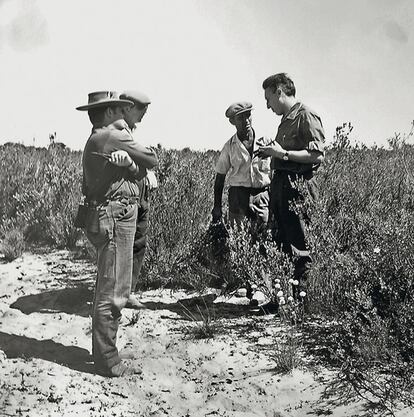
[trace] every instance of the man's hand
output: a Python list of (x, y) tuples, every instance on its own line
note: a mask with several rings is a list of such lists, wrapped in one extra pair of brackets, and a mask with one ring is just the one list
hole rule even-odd
[(148, 170), (147, 175), (147, 182), (149, 190), (151, 191), (157, 188), (158, 188), (158, 182), (154, 172), (150, 170)]
[(212, 222), (214, 223), (218, 223), (220, 220), (221, 222), (222, 214), (222, 208), (219, 206), (215, 206), (212, 211)]
[(128, 167), (132, 165), (133, 161), (127, 152), (123, 150), (119, 150), (111, 153), (111, 158), (110, 156), (109, 162), (117, 166), (124, 167)]
[(273, 157), (280, 159), (282, 159), (284, 154), (285, 154), (285, 150), (281, 147), (281, 145), (276, 142), (273, 146), (263, 146), (257, 149), (257, 153), (260, 158)]

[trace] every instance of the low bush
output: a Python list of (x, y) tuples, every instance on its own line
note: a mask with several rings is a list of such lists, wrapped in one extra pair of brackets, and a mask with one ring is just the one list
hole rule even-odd
[(50, 149), (30, 147), (26, 147), (16, 144), (7, 144), (0, 147), (0, 170), (2, 174), (0, 181), (1, 198), (0, 203), (0, 218), (3, 223), (10, 221), (17, 221), (23, 225), (25, 239), (29, 242), (52, 245), (60, 248), (64, 247), (73, 248), (81, 232), (74, 227), (73, 220), (76, 208), (81, 196), (81, 181), (82, 171), (80, 163), (81, 159), (81, 153), (71, 151), (67, 148), (51, 147)]
[(309, 296), (311, 301), (310, 306), (313, 313), (334, 318), (339, 325), (334, 327), (337, 343), (334, 350), (346, 367), (344, 373), (357, 390), (364, 391), (363, 387), (383, 405), (388, 407), (400, 400), (409, 405), (412, 398), (412, 383), (402, 376), (401, 364), (405, 362), (407, 371), (414, 365), (413, 311), (414, 291), (413, 281), (414, 265), (412, 261), (414, 224), (413, 209), (414, 182), (410, 167), (414, 166), (414, 150), (407, 142), (413, 131), (404, 138), (399, 136), (390, 141), (391, 149), (367, 148), (362, 145), (350, 146), (349, 137), (350, 125), (345, 125), (338, 129), (335, 144), (328, 151), (326, 162), (318, 174), (320, 183), (320, 200), (307, 206), (313, 220), (308, 226), (309, 241), (314, 259), (310, 275)]
[[(315, 203), (308, 199), (292, 209), (306, 211), (312, 221), (307, 224), (308, 240), (313, 259), (306, 292), (309, 312), (336, 322), (332, 337), (337, 341), (334, 349), (342, 354), (341, 361), (347, 365), (343, 372), (350, 378), (361, 370), (358, 381), (365, 381), (372, 391), (377, 389), (378, 398), (408, 401), (410, 384), (403, 369), (411, 371), (414, 357), (413, 281), (414, 225), (414, 148), (408, 143), (414, 131), (391, 138), (388, 148), (351, 145), (349, 136), (353, 126), (345, 124), (338, 128), (332, 145), (327, 149), (326, 158), (317, 175), (320, 186), (320, 197)], [(202, 289), (209, 285), (225, 285), (230, 292), (249, 281), (271, 298), (277, 297), (276, 284), (291, 291), (292, 266), (290, 260), (276, 248), (267, 236), (259, 242), (252, 241), (247, 228), (236, 231), (210, 224), (210, 213), (213, 203), (214, 166), (218, 153), (213, 151), (167, 150), (159, 146), (157, 150), (160, 163), (156, 173), (160, 186), (152, 194), (148, 251), (143, 270), (143, 287), (180, 286)], [(4, 247), (9, 247), (10, 259), (22, 251), (24, 241), (61, 247), (73, 247), (83, 233), (72, 225), (81, 192), (81, 153), (58, 147), (43, 149), (13, 144), (0, 145), (0, 238)], [(401, 394), (393, 397), (374, 383), (374, 374), (384, 372), (378, 364), (388, 360), (390, 364), (383, 374), (392, 376), (385, 381), (395, 395), (394, 387), (400, 387)]]
[(3, 237), (1, 241), (0, 247), (0, 251), (3, 255), (6, 261), (12, 261), (18, 258), (24, 253), (25, 247), (24, 235), (23, 231), (20, 227), (16, 226), (17, 227), (11, 227), (6, 230), (2, 232)]

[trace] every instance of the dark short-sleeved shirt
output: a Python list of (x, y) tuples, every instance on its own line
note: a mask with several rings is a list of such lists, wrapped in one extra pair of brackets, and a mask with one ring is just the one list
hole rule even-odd
[[(276, 140), (286, 151), (303, 150), (316, 151), (324, 153), (324, 146), (325, 136), (324, 131), (320, 117), (314, 111), (298, 101), (282, 119), (276, 136)], [(298, 174), (311, 173), (319, 168), (319, 164), (307, 164), (273, 158), (272, 161), (272, 169)]]
[(154, 152), (146, 148), (135, 141), (125, 121), (121, 119), (105, 127), (98, 128), (94, 128), (85, 146), (83, 154), (83, 194), (90, 200), (94, 200), (99, 202), (124, 197), (139, 197), (139, 186), (137, 180), (126, 167), (119, 167), (112, 164), (103, 157), (93, 154), (95, 152), (106, 154), (110, 154), (115, 151), (120, 150), (126, 151), (141, 170), (154, 168), (158, 163), (157, 158)]

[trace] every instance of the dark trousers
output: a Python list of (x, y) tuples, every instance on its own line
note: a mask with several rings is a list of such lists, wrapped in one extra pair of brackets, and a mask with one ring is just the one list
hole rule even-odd
[(133, 266), (132, 279), (131, 292), (135, 292), (139, 279), (144, 261), (147, 243), (147, 235), (149, 223), (149, 209), (150, 207), (148, 199), (142, 199), (138, 208), (136, 227), (133, 249)]
[[(231, 226), (240, 225), (243, 220), (248, 219), (250, 223), (250, 230), (253, 240), (256, 241), (264, 236), (265, 231), (266, 231), (269, 218), (269, 187), (257, 188), (233, 186), (229, 188), (228, 202), (229, 206), (229, 218)], [(247, 296), (250, 300), (253, 294), (250, 283), (246, 282), (245, 284), (247, 289)]]
[(133, 268), (132, 275), (131, 292), (135, 292), (139, 279), (143, 265), (147, 246), (147, 235), (149, 224), (149, 212), (150, 208), (149, 199), (149, 189), (147, 183), (147, 179), (143, 178), (138, 184), (139, 186), (140, 198), (138, 204), (137, 218), (133, 249)]
[[(272, 180), (271, 187), (270, 208), (271, 212), (274, 217), (274, 224), (272, 228), (272, 234), (274, 239), (282, 250), (292, 256), (294, 260), (295, 272), (295, 278), (302, 282), (306, 280), (309, 267), (312, 260), (309, 251), (306, 241), (306, 233), (305, 224), (310, 220), (307, 213), (300, 209), (296, 210), (292, 207), (295, 203), (299, 203), (306, 198), (317, 199), (317, 187), (315, 178), (311, 178), (306, 181), (302, 176), (281, 171), (275, 171)], [(304, 194), (298, 185), (299, 183), (303, 183), (307, 190)]]
[(260, 231), (266, 228), (269, 216), (269, 191), (268, 187), (259, 189), (255, 188), (236, 186), (229, 187), (228, 195), (229, 213), (229, 218), (231, 225), (240, 224), (245, 219), (249, 219), (253, 224), (255, 230)]
[(99, 217), (97, 231), (87, 231), (87, 237), (97, 250), (97, 277), (95, 289), (92, 318), (92, 352), (95, 364), (99, 368), (103, 370), (109, 370), (121, 361), (116, 345), (117, 333), (122, 310), (125, 306), (130, 294), (132, 274), (132, 268), (133, 242), (135, 230), (137, 211), (137, 202), (125, 203), (118, 201), (112, 201), (99, 209)]

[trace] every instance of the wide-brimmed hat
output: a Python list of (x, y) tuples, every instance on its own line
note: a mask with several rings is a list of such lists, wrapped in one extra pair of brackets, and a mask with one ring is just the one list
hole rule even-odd
[(137, 104), (141, 106), (145, 106), (150, 105), (151, 101), (148, 96), (141, 92), (136, 90), (128, 90), (123, 92), (118, 96), (122, 99), (133, 101), (136, 105)]
[(135, 104), (130, 100), (120, 99), (117, 92), (113, 91), (99, 91), (97, 92), (93, 92), (88, 95), (88, 104), (77, 107), (75, 109), (82, 111), (91, 109), (103, 106), (132, 106)]
[(234, 118), (236, 115), (253, 110), (253, 105), (249, 102), (238, 102), (231, 104), (228, 108), (225, 113), (225, 116), (229, 118), (230, 119)]

